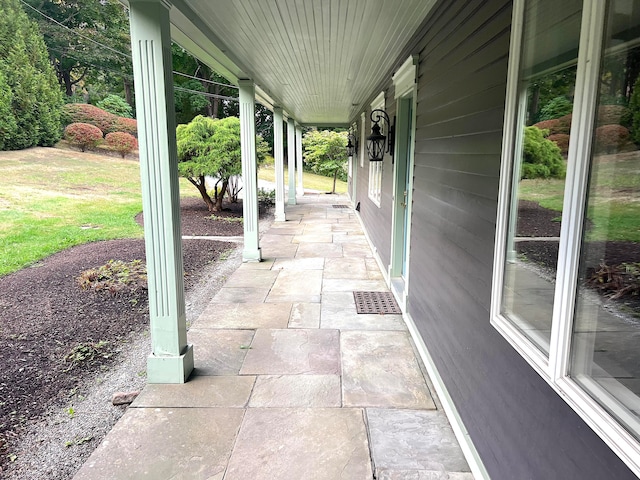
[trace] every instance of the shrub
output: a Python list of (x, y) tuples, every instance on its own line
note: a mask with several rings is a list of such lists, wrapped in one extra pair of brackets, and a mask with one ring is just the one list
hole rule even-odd
[(571, 113), (562, 117), (554, 119), (544, 120), (533, 125), (542, 130), (548, 130), (550, 135), (561, 134), (569, 134), (571, 126)]
[(93, 105), (80, 103), (64, 104), (62, 119), (65, 125), (73, 123), (87, 123), (96, 126), (105, 134), (119, 131), (137, 135), (137, 124), (136, 120), (117, 116), (101, 109)]
[(110, 94), (101, 101), (96, 103), (97, 107), (102, 109), (117, 116), (122, 117), (131, 118), (133, 113), (131, 106), (127, 103), (125, 99), (117, 95)]
[(113, 132), (106, 135), (105, 140), (107, 145), (112, 149), (120, 153), (121, 157), (125, 159), (125, 155), (138, 148), (138, 144), (136, 138), (128, 133), (122, 132)]
[(541, 121), (559, 118), (572, 112), (573, 106), (572, 101), (563, 96), (559, 96), (554, 98), (547, 103), (540, 111), (539, 120)]
[(116, 121), (115, 128), (117, 128), (117, 131), (122, 132), (128, 133), (133, 136), (137, 138), (137, 123), (136, 119), (122, 117), (118, 117)]
[(525, 127), (525, 132), (523, 150), (523, 161), (521, 173), (521, 178), (548, 178), (553, 177), (560, 178), (564, 176), (565, 172), (565, 166), (560, 149), (556, 144), (544, 137), (548, 134), (548, 131), (540, 129), (534, 126)]
[(595, 148), (596, 152), (612, 152), (628, 144), (630, 138), (630, 134), (628, 129), (620, 125), (604, 125), (597, 128), (595, 132)]
[(630, 112), (628, 108), (624, 106), (616, 105), (601, 105), (598, 110), (598, 116), (597, 121), (598, 125), (604, 125), (621, 124), (624, 119), (630, 118)]
[(101, 130), (97, 127), (93, 125), (85, 123), (72, 123), (65, 128), (64, 133), (64, 137), (69, 143), (78, 147), (82, 151), (93, 148), (102, 140), (103, 135)]
[(630, 122), (632, 139), (635, 143), (640, 144), (640, 75), (635, 82), (629, 104), (629, 109), (631, 113), (631, 118)]
[(547, 137), (547, 139), (555, 143), (559, 147), (562, 154), (566, 156), (568, 152), (570, 136), (566, 134), (552, 134)]

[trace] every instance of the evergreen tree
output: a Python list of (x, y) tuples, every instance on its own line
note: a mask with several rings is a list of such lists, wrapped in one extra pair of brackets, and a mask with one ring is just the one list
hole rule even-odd
[[(0, 10), (3, 14), (0, 18), (0, 49), (4, 54), (0, 59), (0, 146), (5, 150), (21, 149), (37, 145), (51, 146), (60, 139), (60, 110), (62, 103), (62, 97), (54, 71), (49, 62), (48, 52), (37, 26), (28, 19), (16, 0), (0, 0)], [(9, 99), (9, 111), (4, 114)]]

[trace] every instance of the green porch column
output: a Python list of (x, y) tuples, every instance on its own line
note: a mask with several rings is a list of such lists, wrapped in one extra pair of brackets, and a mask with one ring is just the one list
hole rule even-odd
[(161, 0), (130, 0), (130, 22), (138, 127), (142, 193), (143, 199), (145, 240), (147, 262), (152, 351), (147, 363), (147, 382), (152, 383), (184, 383), (192, 371), (194, 363), (192, 346), (187, 344), (180, 223), (180, 204), (177, 165), (169, 10), (171, 5)]
[(303, 167), (302, 144), (302, 128), (297, 122), (295, 126), (296, 146), (296, 153), (297, 175), (297, 194), (301, 196), (305, 195), (304, 194), (303, 179)]
[(295, 161), (296, 163), (295, 154), (295, 119), (289, 118), (287, 122), (288, 163), (288, 205), (296, 205), (296, 190), (295, 167)]
[(283, 124), (283, 110), (279, 107), (275, 107), (273, 111), (274, 115), (274, 145), (276, 194), (275, 205), (275, 221), (286, 221), (284, 201), (284, 165)]
[(258, 208), (257, 193), (257, 166), (256, 143), (255, 112), (255, 86), (252, 80), (240, 79), (239, 84), (239, 105), (241, 132), (241, 146), (243, 193), (243, 211), (244, 239), (243, 262), (258, 262), (262, 260), (261, 251), (259, 244)]

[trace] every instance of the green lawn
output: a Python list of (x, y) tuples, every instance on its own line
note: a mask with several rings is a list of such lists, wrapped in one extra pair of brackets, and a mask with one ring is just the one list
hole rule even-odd
[[(590, 207), (586, 216), (594, 223), (588, 234), (588, 240), (595, 241), (609, 240), (614, 241), (640, 241), (640, 174), (640, 153), (634, 152), (612, 157), (601, 157), (597, 162), (592, 181), (597, 187), (590, 191)], [(520, 198), (537, 202), (543, 207), (558, 211), (562, 211), (564, 180), (554, 179), (545, 180), (541, 179), (520, 181)]]
[(37, 148), (12, 152), (0, 152), (0, 275), (8, 274), (56, 252), (74, 245), (100, 240), (143, 236), (143, 230), (134, 220), (135, 215), (142, 210), (138, 162), (120, 158), (49, 148)]
[[(322, 176), (305, 171), (303, 174), (303, 182), (305, 190), (307, 189), (316, 190), (324, 192), (331, 192), (333, 182), (333, 178)], [(263, 165), (258, 171), (258, 177), (259, 179), (271, 182), (275, 182), (275, 168), (271, 165)], [(347, 183), (343, 181), (337, 180), (336, 185), (336, 193), (347, 193)], [(285, 167), (284, 172), (285, 184), (288, 184), (288, 169)]]

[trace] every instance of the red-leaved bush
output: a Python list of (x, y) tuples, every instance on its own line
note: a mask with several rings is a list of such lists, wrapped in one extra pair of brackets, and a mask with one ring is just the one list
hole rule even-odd
[(601, 125), (622, 124), (624, 120), (630, 113), (628, 108), (620, 105), (601, 105), (598, 110), (598, 116), (597, 123)]
[(552, 134), (547, 137), (547, 139), (552, 141), (556, 143), (556, 144), (560, 149), (562, 154), (566, 156), (568, 152), (570, 135), (564, 134)]
[(136, 138), (130, 134), (125, 132), (113, 132), (106, 135), (105, 140), (107, 145), (113, 150), (119, 152), (122, 158), (125, 158), (126, 154), (127, 154), (136, 149), (137, 149), (138, 145)]
[(82, 151), (93, 148), (103, 140), (103, 132), (97, 127), (93, 125), (85, 123), (72, 123), (65, 128), (64, 133), (65, 139), (71, 144), (78, 147)]
[(603, 125), (595, 129), (595, 150), (599, 152), (606, 152), (611, 153), (627, 144), (630, 140), (630, 134), (628, 129), (620, 125)]
[(549, 130), (549, 135), (562, 134), (569, 134), (571, 126), (571, 113), (562, 117), (555, 119), (542, 121), (533, 125), (542, 130)]
[(136, 120), (117, 116), (90, 104), (75, 103), (65, 104), (62, 110), (61, 120), (63, 124), (80, 123), (85, 123), (93, 125), (97, 127), (105, 134), (118, 131), (126, 132), (137, 136), (137, 124)]

